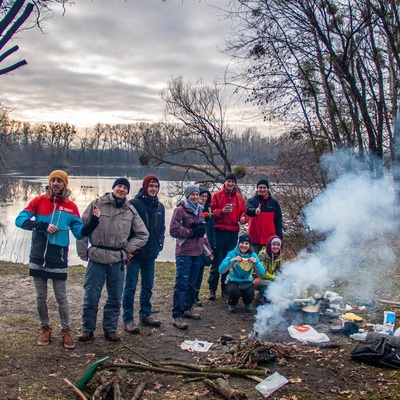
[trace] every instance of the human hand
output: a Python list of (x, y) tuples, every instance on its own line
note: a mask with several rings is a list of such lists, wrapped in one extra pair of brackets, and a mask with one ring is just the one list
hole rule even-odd
[(260, 203), (258, 207), (255, 211), (255, 214), (258, 216), (261, 212), (261, 205)]
[(194, 236), (203, 237), (205, 235), (206, 231), (206, 226), (204, 225), (199, 225), (197, 228), (193, 229), (193, 234)]
[(236, 262), (240, 262), (244, 259), (240, 256), (236, 256), (233, 260)]
[(92, 215), (98, 218), (99, 218), (101, 214), (99, 209), (97, 205), (94, 204), (93, 207), (92, 211)]
[(247, 259), (252, 263), (256, 263), (256, 259), (254, 257), (251, 257)]
[(81, 260), (86, 261), (88, 260), (88, 257), (86, 256), (81, 256), (81, 258), (80, 256)]
[(47, 232), (51, 234), (54, 234), (58, 232), (58, 227), (53, 224), (49, 224), (47, 228)]
[(223, 213), (226, 214), (232, 212), (232, 204), (227, 204), (222, 210)]

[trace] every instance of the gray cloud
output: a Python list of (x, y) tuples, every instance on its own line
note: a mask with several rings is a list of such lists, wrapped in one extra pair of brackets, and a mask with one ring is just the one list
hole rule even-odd
[[(27, 59), (28, 65), (1, 78), (0, 102), (13, 110), (12, 118), (34, 122), (55, 121), (69, 122), (84, 127), (100, 122), (111, 123), (162, 119), (164, 105), (159, 96), (160, 90), (166, 86), (170, 77), (180, 75), (193, 81), (201, 77), (208, 82), (222, 78), (228, 61), (227, 57), (219, 52), (217, 48), (223, 48), (223, 37), (229, 33), (229, 21), (223, 21), (205, 1), (158, 0), (126, 1), (121, 0), (81, 0), (67, 10), (63, 17), (61, 9), (54, 9), (54, 16), (46, 21), (44, 34), (36, 30), (21, 32), (14, 42), (20, 46), (17, 57)], [(226, 0), (210, 0), (210, 4), (223, 7)], [(237, 110), (233, 119), (238, 123)]]

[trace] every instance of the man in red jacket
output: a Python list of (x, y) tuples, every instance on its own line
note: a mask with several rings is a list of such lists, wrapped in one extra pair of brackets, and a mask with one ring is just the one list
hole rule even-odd
[[(214, 219), (216, 238), (216, 250), (214, 254), (214, 260), (211, 267), (208, 281), (209, 287), (209, 300), (215, 300), (219, 277), (218, 267), (228, 252), (236, 247), (240, 228), (239, 224), (246, 224), (248, 221), (248, 217), (246, 214), (246, 205), (242, 196), (237, 191), (236, 184), (237, 178), (232, 172), (226, 175), (222, 189), (213, 194), (211, 201), (211, 208), (213, 213)], [(221, 274), (221, 289), (223, 298), (226, 293), (225, 284), (226, 274)]]

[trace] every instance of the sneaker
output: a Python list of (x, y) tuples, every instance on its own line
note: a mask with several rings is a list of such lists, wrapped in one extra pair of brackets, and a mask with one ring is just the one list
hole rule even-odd
[(192, 311), (193, 310), (186, 310), (183, 314), (183, 316), (184, 318), (196, 320), (201, 319), (201, 315)]
[(41, 328), (39, 337), (38, 341), (38, 345), (41, 346), (49, 345), (51, 338), (52, 329), (48, 326)]
[(210, 300), (215, 301), (216, 299), (216, 292), (212, 290), (209, 291), (208, 300)]
[(78, 338), (79, 341), (84, 342), (92, 341), (94, 338), (93, 332), (89, 331), (84, 331)]
[(153, 318), (149, 316), (149, 317), (140, 318), (140, 323), (145, 326), (158, 327), (160, 327), (161, 323), (160, 321)]
[(252, 311), (252, 304), (246, 304), (245, 307), (245, 312), (247, 313), (251, 313)]
[(173, 321), (173, 325), (179, 329), (187, 329), (189, 325), (181, 318), (175, 318)]
[(228, 312), (230, 313), (234, 313), (236, 310), (236, 306), (234, 306), (228, 305)]
[(199, 301), (201, 300), (197, 298), (194, 303), (195, 306), (197, 307), (201, 307), (203, 306), (201, 301)]
[(116, 332), (105, 332), (104, 335), (105, 339), (112, 342), (117, 342), (121, 340), (121, 337), (116, 334)]
[(68, 330), (62, 330), (61, 333), (61, 337), (63, 342), (64, 348), (70, 349), (74, 349), (76, 345), (72, 336), (72, 333), (70, 329), (66, 329)]
[(132, 334), (139, 334), (140, 332), (140, 328), (131, 321), (132, 322), (126, 323), (124, 325), (124, 330), (129, 333)]

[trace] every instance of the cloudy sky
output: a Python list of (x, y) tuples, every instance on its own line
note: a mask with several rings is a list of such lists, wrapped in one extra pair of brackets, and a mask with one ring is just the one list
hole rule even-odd
[[(54, 16), (44, 23), (45, 35), (36, 29), (22, 32), (14, 40), (13, 45), (18, 44), (20, 49), (14, 57), (14, 61), (24, 58), (29, 64), (9, 74), (0, 76), (0, 102), (11, 110), (13, 119), (35, 122), (59, 121), (74, 124), (80, 128), (93, 126), (96, 122), (109, 123), (130, 123), (138, 121), (157, 121), (162, 119), (164, 105), (159, 95), (171, 77), (181, 75), (192, 82), (201, 77), (208, 82), (223, 78), (229, 58), (218, 50), (224, 48), (224, 36), (229, 35), (231, 22), (222, 18), (212, 6), (225, 7), (226, 0), (144, 0), (78, 0), (72, 7), (68, 7), (63, 17), (61, 7), (54, 7)], [(247, 126), (258, 126), (261, 131), (269, 131), (260, 120), (250, 121), (242, 118), (248, 111), (233, 102), (228, 117), (228, 123), (240, 131)]]

